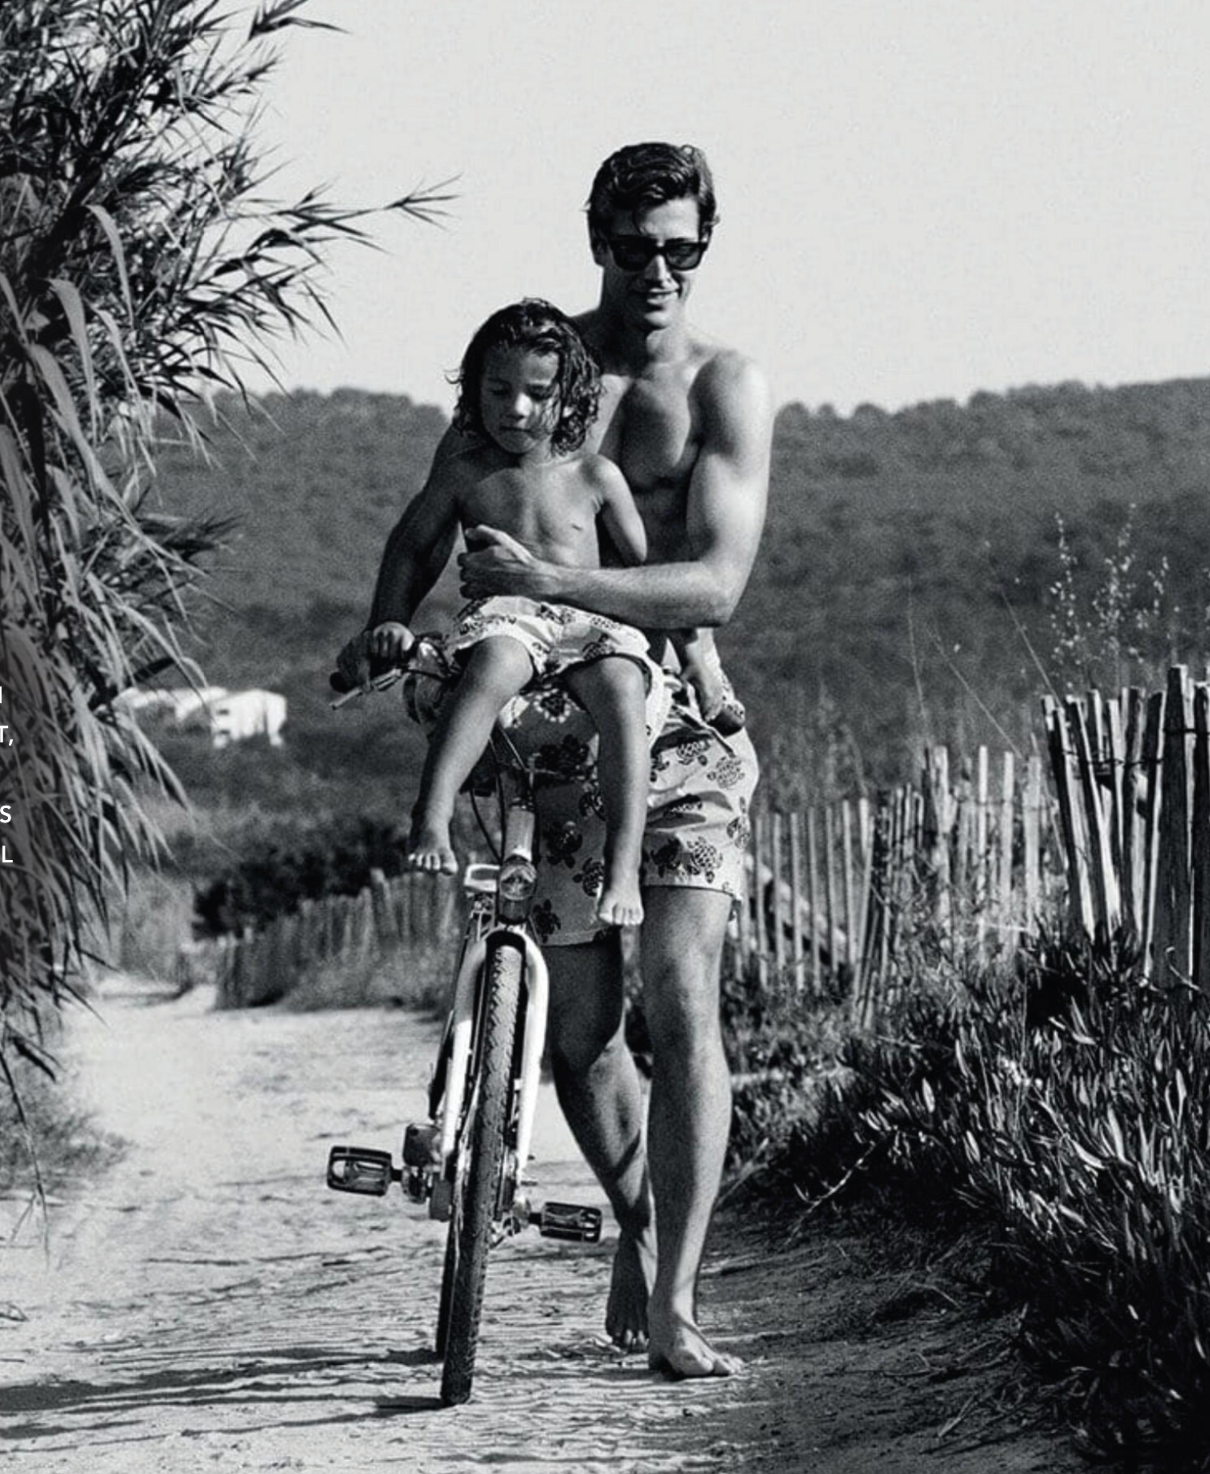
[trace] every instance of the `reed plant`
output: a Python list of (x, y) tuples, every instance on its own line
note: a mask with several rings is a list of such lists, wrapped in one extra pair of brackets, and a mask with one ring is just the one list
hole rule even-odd
[[(8, 805), (0, 905), (0, 1072), (13, 1084), (10, 1062), (18, 1055), (49, 1071), (53, 1061), (43, 1022), (69, 992), (88, 941), (85, 918), (104, 909), (134, 856), (155, 854), (159, 832), (144, 795), (181, 792), (166, 761), (113, 699), (134, 683), (165, 675), (200, 680), (180, 641), (186, 591), (224, 528), (215, 517), (175, 521), (156, 508), (154, 451), (166, 436), (204, 447), (203, 419), (192, 410), (215, 389), (244, 390), (250, 368), (273, 370), (273, 338), (327, 317), (316, 274), (334, 241), (368, 241), (368, 210), (340, 208), (313, 191), (289, 205), (265, 199), (255, 140), (256, 111), (274, 64), (273, 37), (303, 19), (304, 0), (273, 0), (257, 9), (247, 35), (211, 0), (8, 0), (0, 9), (0, 590), (0, 719), (16, 742), (0, 748), (0, 801)], [(386, 207), (422, 217), (440, 208), (438, 192), (415, 192)]]

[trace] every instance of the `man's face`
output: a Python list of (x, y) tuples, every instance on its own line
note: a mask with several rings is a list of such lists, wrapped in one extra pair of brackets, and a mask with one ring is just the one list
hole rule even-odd
[(671, 264), (664, 253), (650, 254), (654, 247), (668, 248), (673, 256), (689, 253), (689, 244), (699, 242), (699, 208), (696, 200), (687, 197), (670, 200), (629, 216), (614, 212), (605, 240), (594, 244), (593, 257), (603, 272), (602, 302), (627, 320), (650, 331), (669, 326), (678, 319), (688, 298), (699, 262), (690, 266)]

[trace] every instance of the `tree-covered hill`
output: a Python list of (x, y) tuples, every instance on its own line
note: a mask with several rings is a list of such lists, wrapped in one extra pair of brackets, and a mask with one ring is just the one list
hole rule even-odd
[[(749, 700), (755, 737), (784, 785), (788, 767), (822, 782), (859, 771), (877, 781), (901, 773), (924, 739), (997, 740), (997, 722), (1017, 740), (1046, 674), (1057, 683), (1116, 679), (1125, 670), (1085, 669), (1079, 641), (1103, 651), (1109, 624), (1158, 667), (1171, 655), (1200, 661), (1210, 592), (1210, 379), (1105, 389), (1069, 384), (923, 404), (890, 414), (867, 404), (847, 417), (790, 404), (778, 414), (768, 525), (760, 558), (736, 620), (720, 639), (734, 678)], [(332, 395), (272, 396), (253, 409), (224, 404), (228, 428), (212, 430), (213, 465), (176, 453), (161, 464), (161, 494), (168, 509), (230, 512), (238, 524), (209, 581), (216, 603), (199, 612), (200, 659), (214, 683), (272, 687), (290, 697), (289, 759), (320, 775), (395, 773), (396, 793), (407, 793), (419, 748), (390, 711), (332, 715), (326, 707), (326, 676), (336, 649), (365, 617), (379, 554), (398, 511), (419, 487), (446, 417), (401, 397), (342, 391)], [(457, 595), (447, 578), (436, 603), (447, 606)]]

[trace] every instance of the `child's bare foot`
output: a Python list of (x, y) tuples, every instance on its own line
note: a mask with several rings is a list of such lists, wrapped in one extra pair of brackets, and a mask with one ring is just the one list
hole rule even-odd
[(406, 861), (409, 868), (435, 873), (455, 874), (458, 866), (452, 843), (449, 825), (415, 818), (408, 842)]
[(648, 1346), (648, 1365), (671, 1380), (712, 1377), (728, 1377), (738, 1374), (744, 1366), (741, 1358), (714, 1350), (694, 1322), (674, 1317), (662, 1322), (652, 1315), (650, 1319), (650, 1332)]
[(597, 919), (607, 926), (638, 926), (644, 917), (637, 872), (620, 877), (607, 875), (596, 909)]

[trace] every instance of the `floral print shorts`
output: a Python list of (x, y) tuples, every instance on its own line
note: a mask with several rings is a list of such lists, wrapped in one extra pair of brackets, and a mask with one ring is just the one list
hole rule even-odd
[[(757, 758), (746, 730), (724, 738), (701, 719), (693, 692), (676, 673), (660, 671), (669, 700), (668, 713), (653, 746), (641, 876), (642, 887), (681, 887), (718, 891), (738, 899), (743, 893), (744, 862), (750, 835), (750, 804), (759, 774)], [(591, 941), (605, 933), (593, 910), (603, 881), (604, 813), (596, 770), (596, 734), (590, 719), (560, 684), (542, 681), (507, 706), (501, 718), (521, 753), (537, 753), (538, 889), (531, 919), (543, 945), (570, 945)], [(422, 677), (405, 683), (404, 698), (413, 717), (426, 726), (432, 719), (442, 684)]]
[(644, 671), (647, 686), (646, 723), (649, 742), (663, 729), (669, 711), (670, 695), (661, 667), (649, 655), (647, 638), (637, 629), (604, 616), (561, 604), (546, 603), (515, 596), (499, 596), (470, 602), (458, 613), (453, 630), (443, 641), (445, 653), (455, 659), (488, 637), (504, 636), (519, 642), (529, 655), (538, 684), (554, 683), (567, 671), (607, 657), (624, 657), (638, 664)]

